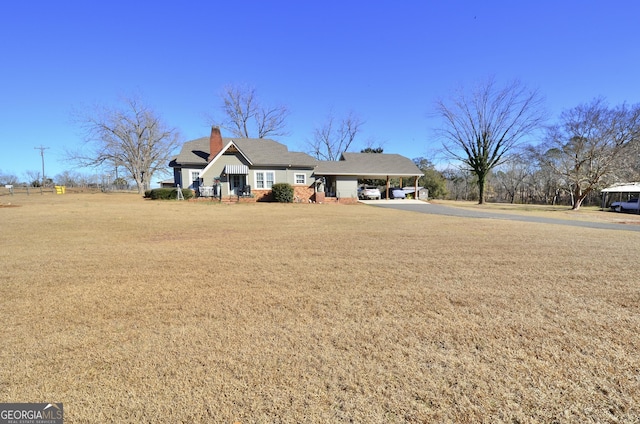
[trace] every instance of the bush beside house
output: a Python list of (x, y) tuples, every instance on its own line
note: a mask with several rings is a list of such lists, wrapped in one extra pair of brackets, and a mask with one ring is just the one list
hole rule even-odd
[(290, 184), (286, 183), (277, 183), (272, 186), (272, 191), (273, 199), (278, 202), (283, 203), (292, 203), (294, 198), (294, 188)]
[[(177, 199), (178, 188), (158, 188), (145, 191), (145, 196), (143, 197), (153, 200), (166, 200)], [(181, 189), (183, 196), (185, 200), (190, 199), (194, 197), (194, 192), (189, 189)]]

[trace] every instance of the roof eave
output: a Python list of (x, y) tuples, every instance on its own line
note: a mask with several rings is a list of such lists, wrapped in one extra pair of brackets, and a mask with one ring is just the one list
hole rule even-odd
[(395, 177), (414, 177), (418, 176), (419, 177), (423, 175), (422, 173), (382, 173), (360, 172), (340, 172), (330, 171), (326, 172), (320, 171), (315, 172), (319, 175), (344, 176), (355, 176), (378, 177), (388, 177), (386, 176)]
[(174, 163), (173, 161), (173, 165), (170, 164), (171, 167), (179, 167), (198, 166), (205, 166), (209, 163), (205, 162), (179, 162), (175, 161)]
[(253, 164), (249, 159), (242, 151), (234, 142), (235, 141), (231, 140), (216, 154), (216, 156), (209, 161), (204, 168), (202, 172), (205, 173), (219, 158), (220, 157), (228, 150), (231, 145), (235, 146), (235, 147), (238, 151), (245, 159), (249, 164), (253, 166)]
[(287, 164), (265, 163), (255, 163), (251, 165), (254, 167), (263, 167), (294, 168), (301, 168), (308, 169), (310, 170), (315, 169), (316, 165), (302, 164), (291, 164), (287, 163)]

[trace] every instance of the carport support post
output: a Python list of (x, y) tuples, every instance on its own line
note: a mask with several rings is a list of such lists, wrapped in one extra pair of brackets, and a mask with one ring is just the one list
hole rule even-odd
[(386, 194), (385, 199), (388, 200), (389, 200), (389, 192), (390, 182), (390, 178), (387, 174), (386, 181)]

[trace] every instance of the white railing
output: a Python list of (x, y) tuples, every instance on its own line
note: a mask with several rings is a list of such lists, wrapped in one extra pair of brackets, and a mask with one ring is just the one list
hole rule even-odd
[(215, 197), (217, 193), (216, 194), (216, 190), (213, 189), (218, 187), (210, 186), (200, 186), (199, 189), (199, 196), (202, 197)]

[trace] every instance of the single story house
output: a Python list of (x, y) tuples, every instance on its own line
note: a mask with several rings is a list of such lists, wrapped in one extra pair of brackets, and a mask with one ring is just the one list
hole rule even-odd
[(304, 202), (311, 200), (321, 202), (328, 198), (338, 201), (357, 201), (358, 179), (386, 179), (388, 184), (389, 178), (418, 177), (424, 175), (410, 159), (397, 154), (357, 153), (343, 153), (339, 161), (320, 161), (305, 153), (288, 151), (288, 147), (271, 139), (223, 138), (218, 127), (213, 127), (210, 136), (186, 142), (177, 156), (168, 165), (173, 168), (174, 185), (195, 190), (197, 195), (223, 197), (250, 196), (256, 200), (270, 200), (272, 185), (276, 183), (288, 183), (294, 187), (294, 194), (297, 199)]

